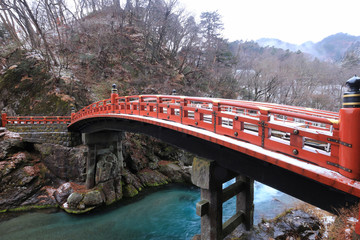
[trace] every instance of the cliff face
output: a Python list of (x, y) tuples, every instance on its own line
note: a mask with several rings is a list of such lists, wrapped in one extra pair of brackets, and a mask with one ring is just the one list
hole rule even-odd
[(154, 139), (140, 136), (135, 134), (126, 134), (123, 143), (123, 156), (127, 165), (121, 169), (119, 160), (114, 154), (105, 152), (97, 157), (95, 187), (89, 190), (85, 189), (86, 169), (86, 160), (88, 153), (88, 148), (84, 144), (76, 147), (67, 147), (59, 145), (46, 143), (32, 143), (21, 140), (20, 135), (7, 131), (3, 128), (0, 137), (0, 211), (8, 211), (25, 210), (33, 208), (52, 207), (60, 206), (71, 212), (78, 213), (90, 210), (99, 205), (110, 204), (125, 197), (132, 197), (136, 195), (146, 187), (158, 186), (172, 182), (189, 182), (190, 174), (187, 169), (191, 156), (159, 142)]

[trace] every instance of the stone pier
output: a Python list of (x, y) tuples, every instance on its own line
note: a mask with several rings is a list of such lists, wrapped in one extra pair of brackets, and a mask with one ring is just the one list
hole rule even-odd
[[(83, 139), (84, 143), (89, 147), (89, 150), (86, 167), (86, 187), (89, 189), (100, 183), (106, 181), (103, 176), (116, 176), (121, 177), (121, 172), (124, 166), (124, 161), (122, 151), (122, 145), (123, 133), (115, 131), (103, 131), (101, 132), (92, 133), (88, 134), (84, 134)], [(98, 172), (101, 170), (107, 172)]]
[[(253, 198), (254, 195), (253, 190), (254, 188), (253, 181), (247, 177), (239, 175), (227, 169), (221, 167), (214, 161), (199, 158), (195, 158), (193, 162), (192, 175), (192, 182), (197, 186), (201, 188), (201, 199), (196, 205), (196, 214), (201, 217), (201, 235), (194, 237), (194, 239), (209, 240), (222, 240), (238, 226), (241, 224), (245, 225), (246, 230), (250, 230), (253, 224), (253, 215), (254, 211)], [(234, 209), (234, 215), (223, 224), (222, 208), (222, 204), (233, 197), (236, 197), (236, 209)], [(222, 188), (222, 184), (234, 178), (236, 178), (236, 182), (224, 189)]]

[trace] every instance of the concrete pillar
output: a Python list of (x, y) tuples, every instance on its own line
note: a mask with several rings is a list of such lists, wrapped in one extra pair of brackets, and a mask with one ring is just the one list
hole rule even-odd
[[(209, 240), (219, 240), (223, 239), (236, 228), (239, 224), (245, 224), (246, 229), (249, 230), (253, 224), (253, 180), (243, 176), (239, 176), (235, 173), (219, 166), (213, 161), (198, 158), (194, 158), (192, 172), (192, 182), (197, 186), (201, 188), (201, 201), (196, 204), (196, 212), (201, 218), (201, 235), (194, 237), (194, 239)], [(227, 221), (223, 225), (222, 220), (222, 204), (236, 195), (236, 209), (234, 209), (235, 214)], [(236, 181), (236, 182), (225, 189), (222, 189), (222, 184), (228, 181), (236, 176)]]

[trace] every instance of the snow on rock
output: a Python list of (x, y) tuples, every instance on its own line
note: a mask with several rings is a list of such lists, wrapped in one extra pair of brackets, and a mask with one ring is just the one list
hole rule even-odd
[(54, 196), (56, 201), (60, 204), (63, 204), (67, 199), (70, 194), (74, 191), (70, 183), (68, 182), (67, 182), (63, 184), (58, 188), (57, 188), (53, 195)]
[(350, 217), (346, 220), (349, 222), (353, 223), (357, 223), (358, 221), (359, 220), (353, 217)]

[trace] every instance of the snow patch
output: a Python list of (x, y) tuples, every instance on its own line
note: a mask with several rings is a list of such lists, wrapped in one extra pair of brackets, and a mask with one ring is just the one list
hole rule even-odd
[(353, 217), (350, 217), (346, 220), (349, 222), (353, 223), (357, 223), (358, 221), (359, 220)]

